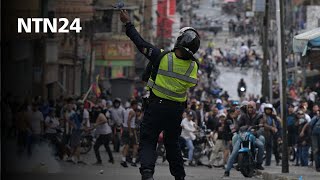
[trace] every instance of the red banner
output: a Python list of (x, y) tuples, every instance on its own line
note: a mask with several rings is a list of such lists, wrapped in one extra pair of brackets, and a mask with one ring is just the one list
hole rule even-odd
[(172, 25), (174, 22), (171, 18), (170, 20), (171, 15), (175, 15), (174, 14), (173, 10), (175, 10), (175, 5), (171, 4), (176, 1), (172, 1), (172, 2), (169, 0), (163, 0), (163, 1), (158, 3), (157, 12), (158, 10), (159, 16), (157, 20), (157, 35), (158, 37), (167, 38), (171, 38), (172, 34)]

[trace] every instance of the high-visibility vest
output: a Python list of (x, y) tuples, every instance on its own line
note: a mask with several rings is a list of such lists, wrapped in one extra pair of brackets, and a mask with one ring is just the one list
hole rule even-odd
[(155, 83), (150, 76), (147, 85), (157, 97), (158, 97), (178, 102), (183, 102), (187, 100), (187, 92), (188, 88), (195, 86), (197, 83), (197, 76), (198, 66), (196, 62), (191, 60), (184, 60), (177, 58), (173, 52), (170, 52), (163, 57), (160, 62), (158, 72), (156, 76)]

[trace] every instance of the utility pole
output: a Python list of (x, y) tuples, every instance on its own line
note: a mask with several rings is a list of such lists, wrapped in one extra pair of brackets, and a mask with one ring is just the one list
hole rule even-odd
[(75, 32), (74, 39), (75, 42), (74, 47), (74, 64), (73, 79), (74, 80), (73, 84), (74, 88), (73, 86), (73, 95), (77, 94), (76, 93), (76, 83), (77, 85), (76, 76), (77, 69), (78, 55), (78, 33)]
[(273, 61), (274, 61), (273, 57), (270, 57), (269, 60), (269, 74), (270, 72), (269, 77), (269, 101), (272, 105), (273, 101)]
[(289, 173), (288, 154), (288, 150), (287, 129), (287, 116), (286, 111), (287, 107), (286, 96), (286, 72), (284, 46), (284, 40), (282, 39), (284, 36), (284, 15), (283, 17), (284, 11), (284, 4), (283, 0), (277, 0), (276, 3), (276, 10), (277, 24), (278, 30), (277, 34), (278, 42), (278, 52), (279, 76), (280, 92), (281, 116), (283, 127), (283, 134), (282, 155), (282, 173)]
[[(269, 59), (268, 48), (268, 42), (269, 18), (269, 0), (266, 0), (265, 9), (265, 13), (263, 23), (263, 55), (262, 74), (262, 96), (264, 97), (268, 96), (268, 87), (269, 89), (268, 83), (269, 79), (267, 78), (269, 77), (268, 74), (267, 60)], [(270, 64), (269, 65), (270, 67)], [(270, 100), (270, 97), (269, 98)]]
[(94, 15), (91, 23), (90, 32), (91, 30), (90, 35), (90, 53), (89, 68), (88, 83), (88, 87), (92, 86), (91, 85), (92, 70), (93, 56), (94, 48), (93, 48), (94, 32), (95, 32), (94, 29), (94, 25), (96, 18), (96, 16)]

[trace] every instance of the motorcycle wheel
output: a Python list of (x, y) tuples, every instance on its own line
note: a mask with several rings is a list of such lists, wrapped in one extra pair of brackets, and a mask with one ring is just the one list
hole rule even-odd
[(242, 153), (240, 153), (238, 157), (239, 167), (240, 171), (244, 176), (245, 177), (252, 177), (254, 174), (254, 170), (252, 157), (251, 159), (248, 154)]
[(296, 157), (296, 152), (294, 148), (295, 147), (291, 147), (289, 151), (289, 159), (291, 162), (295, 161)]
[(83, 154), (87, 154), (92, 148), (92, 141), (91, 137), (87, 136), (83, 137), (82, 137), (80, 141), (80, 153)]
[[(290, 149), (289, 147), (289, 155), (288, 153), (289, 157), (289, 161), (293, 162), (294, 161), (295, 161), (296, 156), (296, 152), (294, 148), (295, 147), (291, 147)], [(281, 160), (282, 158), (282, 144), (280, 144), (279, 149), (279, 154)]]
[(195, 162), (200, 162), (200, 160), (202, 156), (202, 151), (201, 147), (195, 147), (193, 155), (193, 160), (194, 158)]

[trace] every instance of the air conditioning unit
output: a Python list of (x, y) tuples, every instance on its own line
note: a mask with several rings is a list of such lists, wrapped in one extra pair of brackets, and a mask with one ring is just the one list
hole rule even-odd
[(273, 31), (276, 31), (277, 29), (277, 25), (276, 20), (270, 20), (270, 28), (269, 29)]

